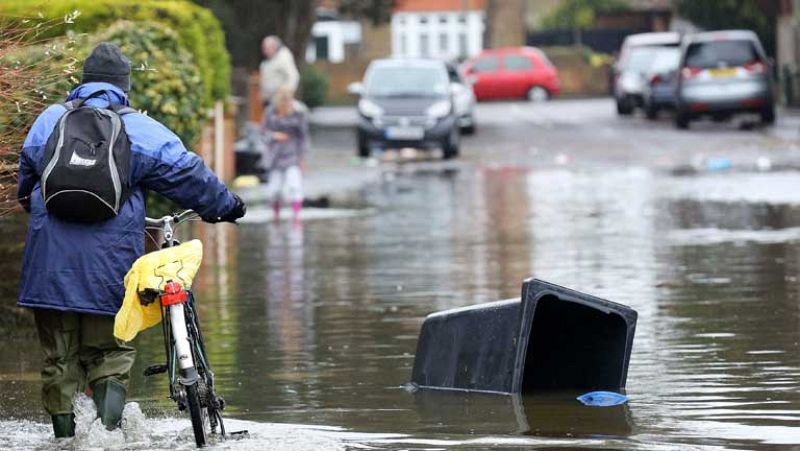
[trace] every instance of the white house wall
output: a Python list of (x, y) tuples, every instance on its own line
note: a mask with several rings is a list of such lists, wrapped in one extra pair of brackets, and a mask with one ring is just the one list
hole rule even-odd
[[(483, 47), (484, 15), (482, 11), (433, 11), (429, 12), (397, 12), (392, 15), (391, 25), (392, 53), (394, 57), (426, 57), (452, 59), (461, 56), (470, 57), (479, 54)], [(464, 56), (460, 50), (459, 40), (462, 33), (466, 39)], [(423, 48), (425, 44), (422, 40), (427, 40), (427, 51)], [(458, 20), (462, 15), (465, 19), (463, 23)], [(447, 36), (443, 43), (442, 36)], [(428, 20), (423, 23), (424, 18)]]
[[(314, 23), (311, 32), (312, 37), (327, 37), (328, 41), (328, 60), (335, 63), (340, 63), (344, 61), (346, 55), (345, 46), (349, 44), (357, 44), (361, 42), (362, 36), (360, 23), (353, 21), (322, 21)], [(306, 59), (309, 63), (315, 61), (317, 53), (313, 42), (311, 42), (306, 52)]]

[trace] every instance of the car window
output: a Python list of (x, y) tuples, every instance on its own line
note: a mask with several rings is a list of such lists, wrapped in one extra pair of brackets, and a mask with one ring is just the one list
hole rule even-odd
[(504, 59), (504, 65), (506, 69), (510, 71), (522, 71), (531, 70), (533, 66), (529, 58), (524, 56), (518, 55), (506, 55)]
[(624, 62), (621, 66), (621, 70), (626, 70), (643, 72), (649, 70), (654, 59), (655, 59), (662, 47), (654, 46), (640, 46), (630, 49)]
[(477, 73), (486, 72), (492, 72), (496, 71), (498, 66), (498, 62), (496, 57), (485, 57), (477, 59), (473, 66), (473, 71)]
[(657, 51), (651, 63), (649, 72), (654, 73), (666, 73), (674, 70), (678, 68), (680, 57), (680, 49), (673, 47), (664, 47)]
[(703, 68), (740, 66), (757, 61), (760, 59), (757, 51), (752, 41), (746, 40), (729, 40), (727, 41), (722, 41), (700, 42), (691, 44), (687, 49), (685, 66)]
[(446, 95), (449, 83), (446, 70), (432, 66), (378, 66), (368, 71), (365, 82), (367, 95), (377, 97), (432, 97)]

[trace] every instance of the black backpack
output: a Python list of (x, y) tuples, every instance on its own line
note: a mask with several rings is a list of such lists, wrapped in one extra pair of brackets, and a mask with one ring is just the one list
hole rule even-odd
[(96, 108), (85, 104), (87, 100), (101, 95), (105, 91), (98, 91), (83, 99), (77, 99), (64, 104), (67, 110), (58, 121), (45, 146), (41, 182), (42, 195), (48, 212), (62, 219), (77, 222), (101, 222), (116, 216), (129, 196), (129, 167), (130, 143), (121, 116), (136, 111), (129, 107), (111, 104), (105, 108)]

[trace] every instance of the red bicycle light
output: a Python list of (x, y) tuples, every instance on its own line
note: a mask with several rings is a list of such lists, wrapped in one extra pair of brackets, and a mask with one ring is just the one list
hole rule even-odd
[(165, 284), (163, 292), (161, 296), (161, 302), (162, 306), (167, 306), (186, 303), (188, 296), (187, 292), (183, 288), (179, 282), (170, 281)]

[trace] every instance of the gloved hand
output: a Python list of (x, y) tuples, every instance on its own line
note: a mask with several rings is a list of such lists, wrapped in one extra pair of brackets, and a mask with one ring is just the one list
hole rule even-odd
[(203, 221), (211, 223), (224, 222), (228, 222), (235, 223), (237, 219), (238, 219), (244, 216), (246, 212), (246, 206), (242, 199), (236, 194), (232, 194), (235, 200), (234, 205), (227, 213), (220, 217), (202, 217)]

